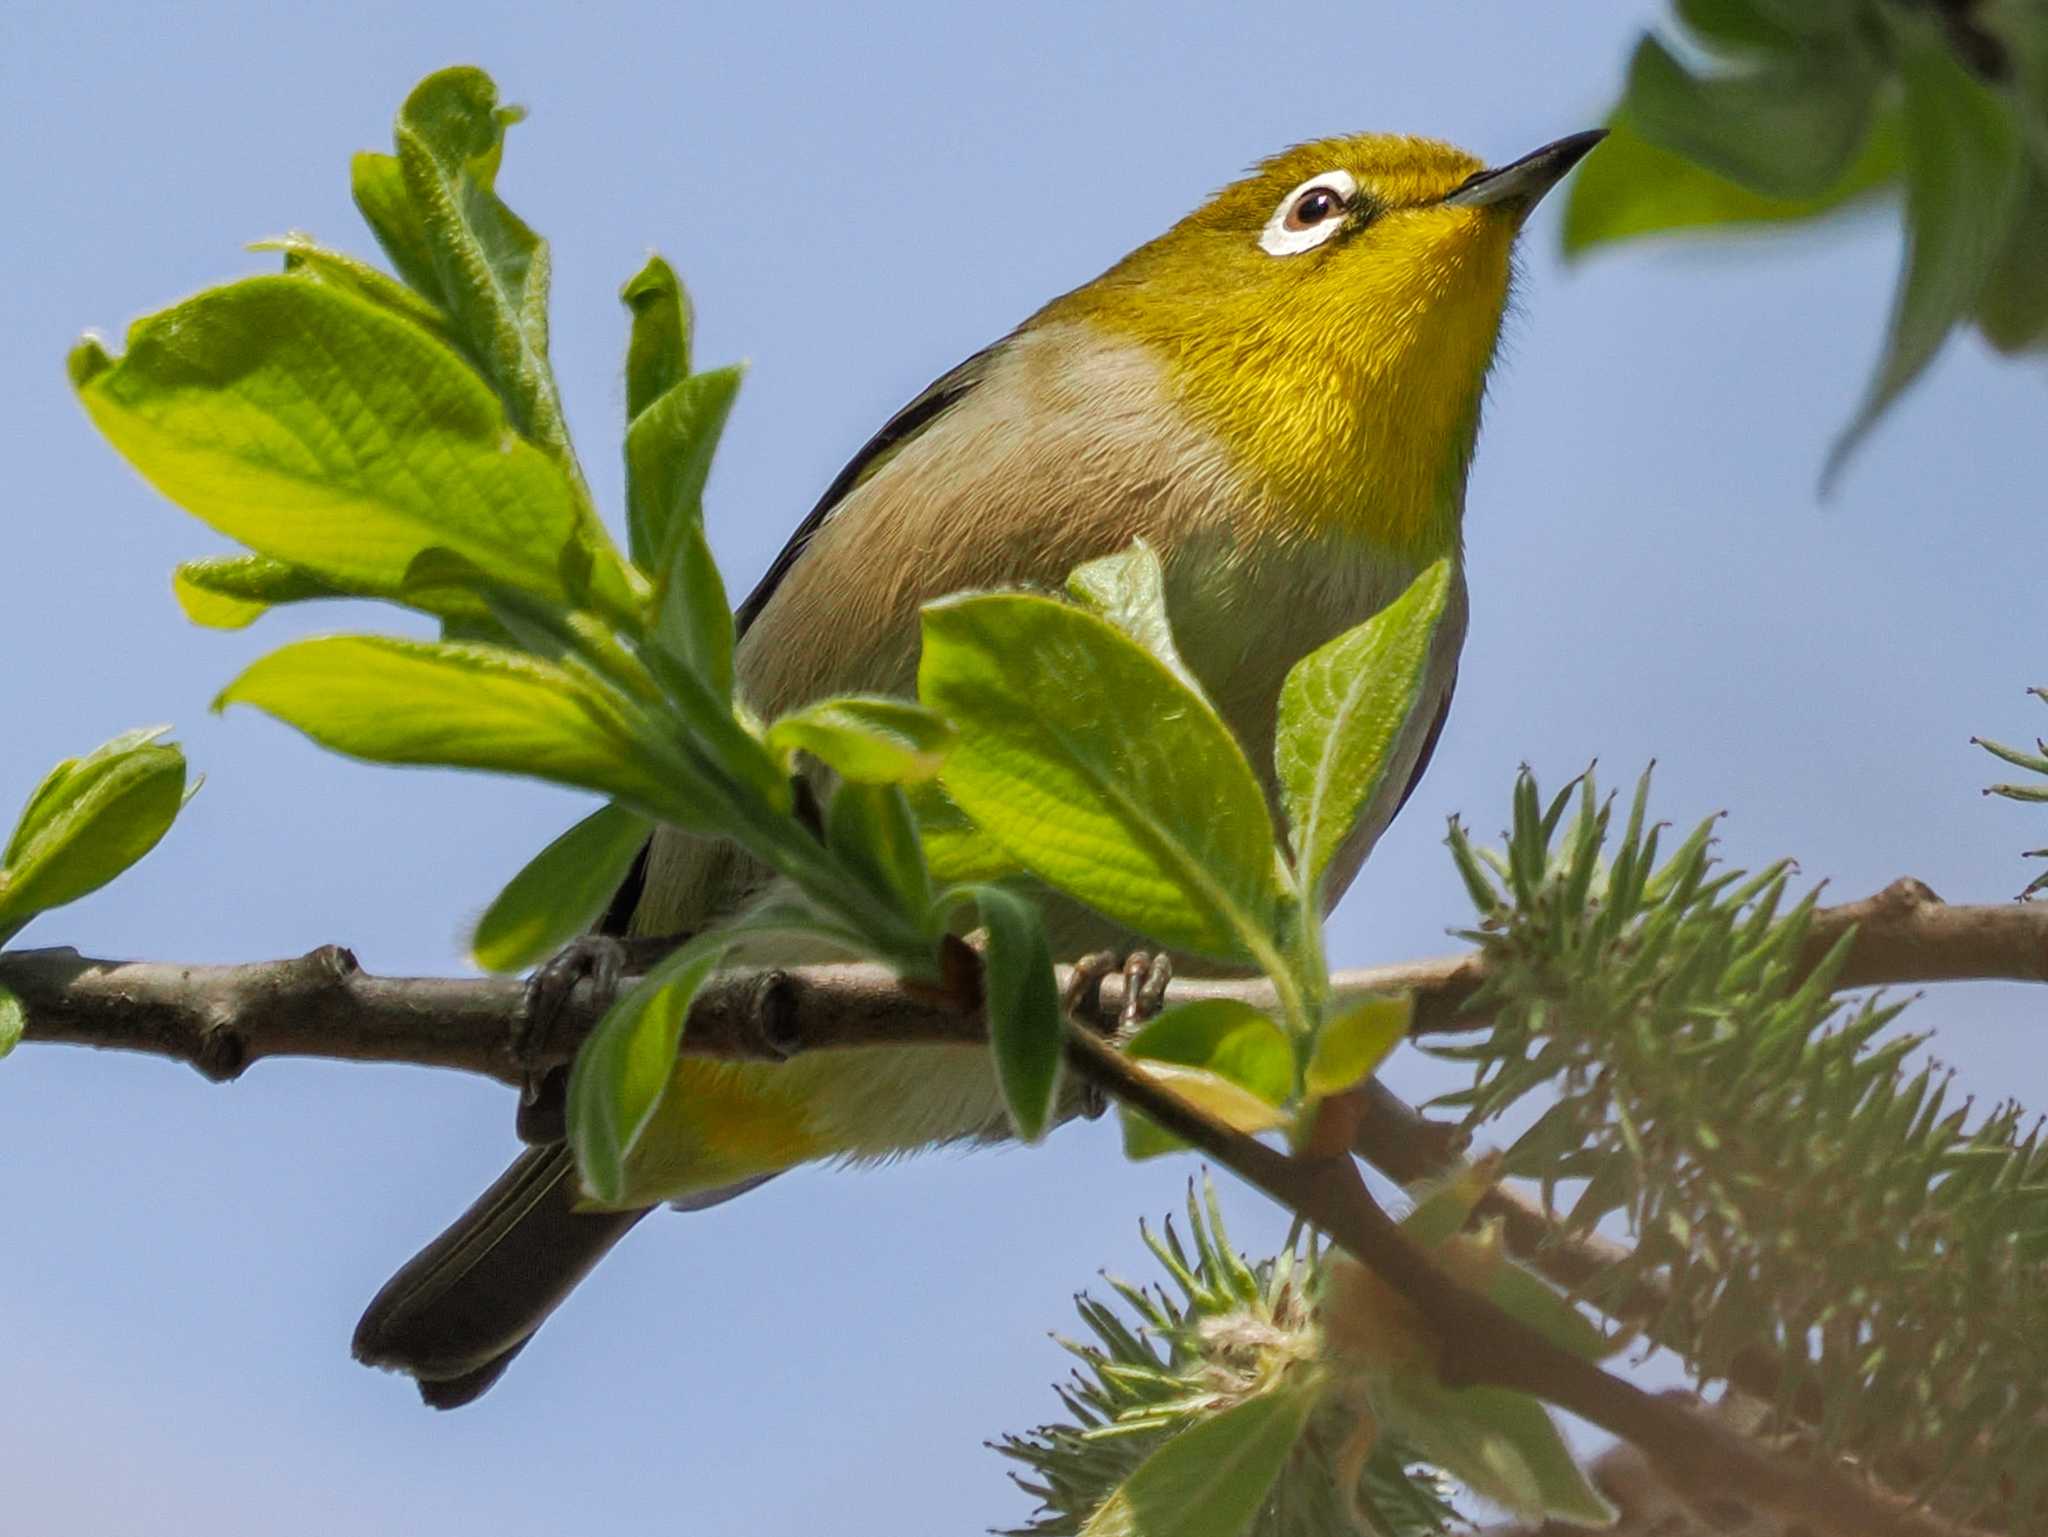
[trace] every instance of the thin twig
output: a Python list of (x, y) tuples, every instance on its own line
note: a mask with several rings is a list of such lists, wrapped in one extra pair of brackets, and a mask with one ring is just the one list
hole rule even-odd
[(1750, 1504), (1834, 1537), (1950, 1537), (1967, 1530), (1878, 1493), (1831, 1468), (1779, 1457), (1565, 1350), (1479, 1295), (1449, 1280), (1423, 1251), (1412, 1245), (1371, 1197), (1351, 1156), (1291, 1157), (1218, 1123), (1168, 1089), (1154, 1083), (1129, 1059), (1078, 1026), (1068, 1031), (1068, 1061), (1105, 1093), (1134, 1107), (1325, 1232), (1412, 1305), (1438, 1338), (1440, 1375), (1448, 1386), (1497, 1386), (1536, 1395), (1626, 1440), (1647, 1454), (1674, 1489), (1702, 1496), (1735, 1488)]

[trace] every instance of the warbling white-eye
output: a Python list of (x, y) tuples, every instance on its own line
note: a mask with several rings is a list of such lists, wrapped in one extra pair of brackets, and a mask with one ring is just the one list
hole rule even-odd
[[(1256, 764), (1270, 764), (1279, 685), (1298, 658), (1388, 604), (1427, 563), (1460, 553), (1466, 480), (1511, 278), (1513, 244), (1529, 210), (1598, 140), (1597, 131), (1563, 139), (1496, 170), (1439, 141), (1376, 134), (1305, 143), (1273, 157), (1168, 230), (941, 377), (881, 428), (834, 481), (739, 611), (737, 670), (745, 694), (765, 718), (841, 691), (912, 692), (922, 603), (963, 589), (1024, 586), (1057, 591), (1072, 568), (1143, 539), (1160, 556), (1177, 646)], [(874, 1160), (945, 1142), (1002, 1134), (1007, 1122), (984, 1048), (929, 1046), (817, 1052), (775, 1066), (682, 1059), (657, 1120), (633, 1152), (625, 1210), (585, 1210), (565, 1144), (533, 1148), (377, 1295), (354, 1337), (359, 1359), (413, 1373), (429, 1403), (453, 1407), (484, 1391), (578, 1279), (655, 1203), (709, 1206), (809, 1159)], [(752, 901), (766, 876), (735, 849), (661, 831), (613, 908), (617, 925), (642, 936), (701, 929)], [(1327, 883), (1334, 902), (1425, 766), (1448, 710), (1467, 618), (1461, 574), (1436, 637), (1425, 693), (1385, 782)], [(1071, 953), (1132, 939), (1069, 921), (1054, 932)]]

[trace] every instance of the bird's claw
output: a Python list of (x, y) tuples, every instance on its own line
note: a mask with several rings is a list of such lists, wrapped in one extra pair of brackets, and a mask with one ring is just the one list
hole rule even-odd
[(1156, 1017), (1163, 1006), (1165, 993), (1174, 975), (1171, 960), (1165, 952), (1149, 952), (1140, 950), (1121, 958), (1113, 951), (1096, 952), (1082, 957), (1074, 963), (1060, 1001), (1064, 1014), (1090, 1025), (1100, 1017), (1100, 986), (1111, 976), (1121, 973), (1124, 985), (1117, 1032), (1122, 1035)]
[[(1120, 960), (1114, 951), (1102, 951), (1079, 958), (1072, 968), (1060, 1002), (1064, 1014), (1091, 1028), (1100, 1029), (1100, 985), (1111, 976), (1121, 972), (1124, 986), (1115, 1037), (1126, 1038), (1160, 1013), (1173, 973), (1171, 960), (1165, 952), (1134, 951)], [(1084, 1087), (1080, 1113), (1092, 1121), (1106, 1112), (1108, 1100), (1101, 1090), (1093, 1084)]]
[(589, 982), (606, 1009), (615, 998), (626, 974), (628, 946), (615, 936), (587, 935), (572, 941), (536, 968), (527, 983), (523, 1007), (514, 1029), (510, 1049), (521, 1071), (516, 1129), (522, 1140), (534, 1145), (560, 1141), (566, 1133), (567, 1066), (544, 1067), (541, 1062), (572, 993), (580, 983)]
[(1099, 1014), (1100, 989), (1103, 982), (1121, 967), (1115, 952), (1101, 951), (1082, 956), (1074, 963), (1061, 996), (1061, 1013), (1083, 1024), (1092, 1025)]
[(1166, 990), (1173, 978), (1172, 961), (1166, 952), (1135, 951), (1125, 958), (1122, 969), (1125, 983), (1124, 1000), (1119, 1017), (1119, 1033), (1129, 1033), (1157, 1016), (1163, 1007)]

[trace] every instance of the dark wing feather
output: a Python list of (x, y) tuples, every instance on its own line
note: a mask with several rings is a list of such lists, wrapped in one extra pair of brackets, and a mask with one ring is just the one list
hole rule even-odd
[(843, 468), (782, 549), (751, 593), (735, 612), (737, 631), (743, 635), (771, 598), (817, 531), (851, 492), (890, 455), (906, 444), (979, 384), (995, 346), (979, 351), (930, 385), (882, 426)]

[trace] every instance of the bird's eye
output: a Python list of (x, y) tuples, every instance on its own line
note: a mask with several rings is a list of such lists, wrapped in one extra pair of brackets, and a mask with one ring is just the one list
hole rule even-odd
[(1294, 201), (1283, 220), (1283, 228), (1292, 231), (1302, 231), (1322, 222), (1341, 210), (1344, 205), (1338, 194), (1328, 186), (1317, 186), (1298, 196)]
[(1275, 210), (1262, 233), (1259, 244), (1268, 254), (1281, 256), (1300, 253), (1326, 241), (1343, 227), (1357, 189), (1356, 181), (1348, 172), (1333, 170), (1318, 174), (1289, 191)]

